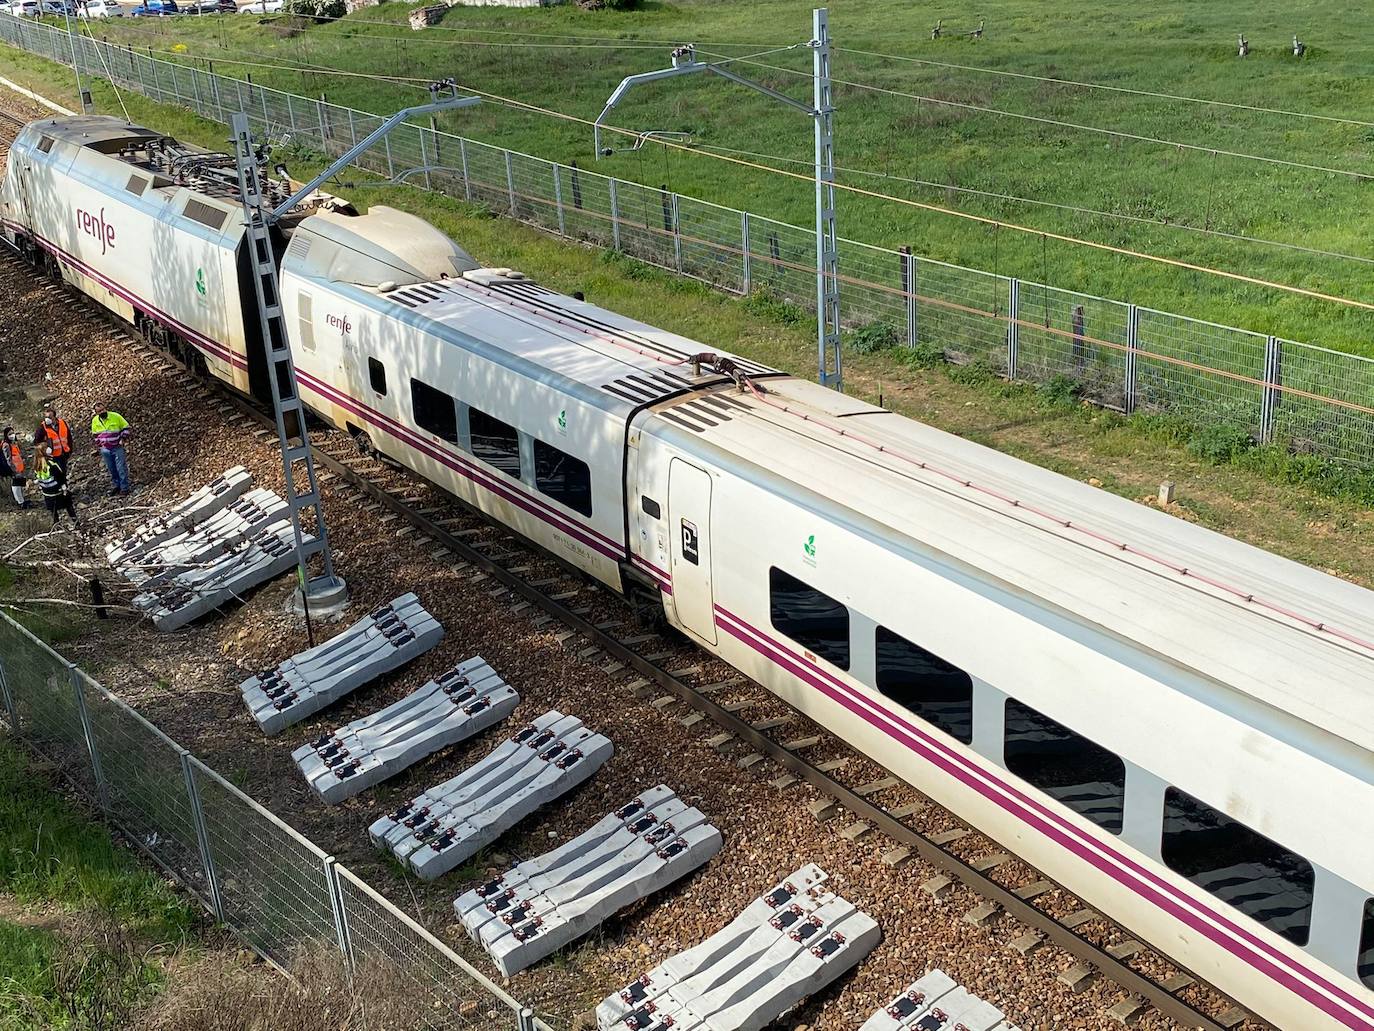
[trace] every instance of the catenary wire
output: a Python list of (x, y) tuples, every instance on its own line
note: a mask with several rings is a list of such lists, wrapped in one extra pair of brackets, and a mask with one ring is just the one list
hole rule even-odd
[(1346, 117), (1244, 104), (1163, 92), (1151, 91), (1071, 79), (925, 59), (902, 55), (889, 54), (849, 47), (833, 47), (834, 51), (934, 67), (1057, 84), (1081, 88), (1237, 110), (1374, 128), (1374, 122)]
[[(1374, 181), (1374, 174), (1236, 151), (1156, 137), (1036, 115), (938, 98), (841, 78), (832, 77), (833, 84), (979, 113), (999, 116), (1062, 128), (1105, 135), (1117, 138), (1186, 150), (1353, 178), (1363, 181)], [(739, 62), (790, 75), (811, 78), (812, 73), (746, 58), (737, 58)]]
[[(1190, 232), (1234, 241), (1275, 247), (1313, 255), (1374, 264), (1374, 257), (1370, 257), (1310, 247), (1289, 242), (1201, 227), (1189, 224), (1022, 196), (966, 187), (909, 177), (868, 169), (836, 166), (836, 171), (845, 174), (871, 176), (875, 178), (992, 199), (1045, 207), (1072, 213), (1103, 217), (1144, 225)], [(800, 159), (697, 142), (693, 148), (812, 167), (814, 159)]]

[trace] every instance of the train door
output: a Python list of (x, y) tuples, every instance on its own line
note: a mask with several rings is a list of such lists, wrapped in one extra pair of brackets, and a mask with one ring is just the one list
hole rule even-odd
[(673, 606), (680, 625), (711, 645), (717, 642), (713, 612), (714, 604), (712, 581), (711, 536), (710, 526), (712, 481), (706, 472), (678, 458), (673, 458), (669, 470), (669, 514), (671, 547), (670, 552)]

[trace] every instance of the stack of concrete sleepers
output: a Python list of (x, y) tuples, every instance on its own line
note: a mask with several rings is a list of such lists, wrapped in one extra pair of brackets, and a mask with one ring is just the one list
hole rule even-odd
[(170, 537), (145, 551), (139, 558), (120, 567), (121, 574), (136, 584), (150, 588), (185, 571), (202, 567), (244, 541), (279, 523), (289, 521), (289, 510), (284, 500), (274, 492), (259, 488), (248, 491), (219, 511), (205, 518), (194, 527)]
[[(293, 528), (289, 522), (281, 522), (270, 526), (200, 568), (187, 570), (134, 598), (134, 605), (149, 615), (158, 631), (170, 632), (234, 600), (240, 599), (255, 587), (296, 567), (296, 557)], [(306, 534), (303, 540), (313, 541), (313, 536)]]
[(439, 749), (468, 738), (506, 719), (519, 702), (519, 695), (480, 657), (471, 658), (440, 675), (404, 698), (372, 715), (357, 720), (294, 751), (293, 756), (312, 790), (329, 804), (340, 802), (397, 773)]
[(933, 969), (915, 982), (882, 1009), (874, 1013), (862, 1026), (861, 1031), (925, 1031), (930, 1028), (961, 1028), (965, 1031), (1019, 1031), (997, 1007), (972, 994), (939, 969)]
[(251, 486), (252, 476), (243, 466), (234, 466), (197, 490), (166, 512), (143, 523), (125, 538), (106, 547), (107, 558), (113, 567), (139, 566), (147, 552), (172, 537), (184, 533), (237, 500)]
[(730, 924), (701, 943), (674, 956), (602, 1002), (595, 1011), (600, 1031), (623, 1028), (686, 1031), (758, 1031), (853, 967), (877, 945), (882, 935), (874, 919), (822, 887), (827, 875), (815, 864), (803, 867), (750, 904)]
[(361, 686), (427, 652), (443, 638), (444, 628), (427, 612), (415, 594), (407, 593), (380, 607), (333, 639), (297, 654), (274, 668), (246, 680), (239, 686), (246, 705), (265, 733), (275, 735)]
[(557, 849), (516, 866), (496, 880), (457, 898), (454, 909), (471, 937), (486, 950), (503, 975), (511, 976), (592, 930), (617, 911), (666, 886), (710, 860), (722, 848), (722, 835), (698, 810), (687, 805), (662, 784), (599, 821), (591, 829)]
[(372, 825), (368, 832), (377, 846), (387, 849), (423, 879), (434, 880), (492, 842), (521, 819), (589, 778), (614, 752), (610, 740), (586, 728), (579, 719), (551, 710), (527, 725), (477, 763), (451, 779), (431, 788)]

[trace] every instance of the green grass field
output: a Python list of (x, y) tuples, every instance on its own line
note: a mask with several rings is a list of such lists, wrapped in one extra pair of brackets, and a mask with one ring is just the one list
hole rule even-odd
[[(837, 164), (889, 177), (843, 172), (841, 182), (947, 207), (1349, 297), (1372, 299), (1367, 263), (1204, 235), (1171, 226), (1186, 225), (1356, 255), (1371, 253), (1365, 240), (1374, 210), (1373, 182), (967, 111), (841, 85), (836, 87)], [(667, 41), (692, 40), (713, 54), (743, 55), (810, 36), (810, 4), (789, 0), (651, 2), (634, 12), (587, 12), (572, 5), (523, 11), (453, 8), (438, 29), (416, 34), (404, 24), (410, 6), (393, 2), (329, 24), (293, 25), (246, 16), (123, 21), (99, 26), (107, 38), (214, 62), (215, 70), (379, 113), (417, 101), (422, 92), (373, 80), (264, 67), (309, 64), (387, 76), (440, 77), (584, 118), (594, 117), (621, 76), (667, 65)], [(1142, 6), (1117, 0), (1023, 4), (994, 0), (975, 9), (866, 0), (832, 11), (832, 36), (843, 47), (1374, 122), (1374, 83), (1365, 72), (1374, 53), (1374, 12), (1329, 0), (1310, 0), (1298, 6), (1263, 0), (1223, 5), (1174, 2)], [(883, 245), (912, 244), (917, 254), (1374, 356), (1372, 314), (843, 193), (838, 208), (842, 236)], [(835, 77), (930, 97), (1309, 164), (1367, 172), (1374, 128), (1155, 99), (842, 53), (834, 59)], [(690, 131), (694, 145), (729, 148), (808, 162), (812, 153), (809, 119), (716, 77), (696, 76), (640, 87), (613, 119), (628, 128)], [(808, 226), (814, 209), (808, 184), (652, 144), (596, 163), (596, 169)], [(441, 118), (443, 128), (541, 156), (592, 165), (589, 127), (492, 104)], [(1165, 227), (960, 192), (979, 190), (1169, 222)], [(809, 95), (807, 78), (738, 64), (737, 69), (800, 98)], [(929, 38), (937, 17), (952, 31), (987, 21), (983, 39)], [(800, 48), (761, 59), (796, 72), (809, 70), (810, 51)], [(1235, 56), (1237, 33), (1244, 31), (1254, 48), (1244, 61)], [(1295, 31), (1310, 47), (1301, 60), (1288, 51)], [(599, 40), (550, 36), (609, 37), (628, 49), (612, 49)]]

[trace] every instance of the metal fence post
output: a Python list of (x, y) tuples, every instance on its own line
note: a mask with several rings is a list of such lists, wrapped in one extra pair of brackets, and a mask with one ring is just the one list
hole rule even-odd
[(437, 124), (437, 120), (432, 114), (429, 118), (429, 125), (433, 147), (433, 162), (436, 170), (442, 171), (443, 167), (443, 160), (441, 154), (441, 139)]
[(0, 701), (4, 705), (7, 721), (11, 734), (18, 735), (20, 726), (17, 710), (8, 680), (7, 671), (4, 659), (0, 656)]
[(266, 91), (263, 87), (259, 86), (258, 91), (263, 113), (263, 126), (264, 132), (269, 131), (271, 120), (266, 98)]
[(425, 128), (417, 125), (416, 130), (418, 135), (420, 156), (423, 169), (425, 188), (432, 191), (431, 169), (438, 161), (433, 161), (426, 155), (425, 142)]
[(352, 945), (351, 936), (348, 925), (347, 915), (336, 866), (336, 859), (332, 856), (326, 856), (323, 861), (323, 867), (328, 887), (335, 926), (338, 946), (350, 972), (356, 972), (356, 959)]
[(517, 217), (517, 206), (513, 175), (512, 153), (508, 150), (503, 150), (507, 184), (508, 189), (509, 211), (512, 218)]
[(350, 131), (351, 146), (356, 146), (358, 142), (353, 109), (347, 109), (349, 129)]
[(553, 183), (558, 223), (558, 232), (560, 236), (566, 236), (566, 226), (562, 190), (560, 167), (557, 163), (552, 163), (552, 169)]
[(221, 923), (226, 923), (223, 902), (211, 850), (198, 788), (195, 779), (190, 755), (183, 749), (179, 749), (181, 764), (196, 835), (210, 892), (212, 905), (216, 919)]
[(608, 179), (610, 215), (612, 231), (612, 245), (614, 250), (621, 251), (620, 221), (618, 209), (618, 192), (617, 188), (618, 180), (614, 179)]
[(195, 110), (197, 114), (204, 115), (204, 108), (199, 80), (200, 73), (196, 68), (190, 68), (193, 89), (195, 96)]
[(469, 174), (468, 157), (465, 137), (459, 137), (459, 154), (463, 180), (464, 200), (471, 203), (473, 194), (471, 180)]
[(1123, 411), (1128, 415), (1135, 411), (1137, 402), (1137, 357), (1139, 346), (1139, 315), (1137, 305), (1127, 304), (1127, 346), (1125, 362), (1123, 394)]
[(325, 95), (321, 94), (320, 98), (316, 102), (316, 108), (317, 118), (320, 134), (321, 148), (322, 152), (328, 155), (329, 151), (328, 143), (329, 139), (324, 108), (325, 102)]
[(535, 1015), (532, 1009), (526, 1008), (521, 1008), (518, 1013), (518, 1027), (519, 1031), (535, 1031)]
[(671, 196), (671, 215), (675, 268), (680, 275), (683, 271), (683, 255), (679, 208), (679, 196), (675, 192)]
[(1009, 304), (1006, 340), (1007, 346), (1007, 378), (1013, 380), (1017, 378), (1017, 367), (1019, 347), (1019, 300), (1020, 282), (1018, 278), (1010, 278), (1009, 283)]
[(390, 135), (383, 138), (384, 149), (386, 158), (388, 178), (393, 180), (395, 177), (394, 162), (390, 142)]
[(752, 285), (752, 276), (750, 240), (750, 216), (748, 211), (741, 211), (741, 246), (742, 268), (742, 295), (747, 296), (751, 293)]
[(1277, 413), (1282, 394), (1282, 345), (1278, 338), (1271, 335), (1266, 338), (1266, 343), (1263, 378), (1264, 382), (1261, 404), (1260, 431), (1260, 443), (1264, 444), (1273, 443)]
[(69, 678), (77, 707), (82, 728), (91, 762), (93, 778), (96, 785), (102, 811), (108, 812), (110, 808), (106, 784), (96, 744), (86, 703), (82, 674), (74, 664), (68, 663)]
[(916, 260), (909, 246), (904, 245), (899, 247), (901, 288), (904, 301), (906, 324), (906, 345), (913, 349), (918, 343), (917, 285), (916, 280)]
[(152, 92), (145, 95), (153, 96), (160, 101), (163, 99), (162, 92), (157, 73), (156, 60), (152, 58), (150, 53), (149, 62), (152, 78), (152, 84), (153, 88)]

